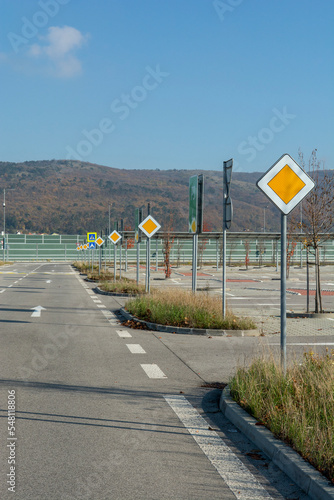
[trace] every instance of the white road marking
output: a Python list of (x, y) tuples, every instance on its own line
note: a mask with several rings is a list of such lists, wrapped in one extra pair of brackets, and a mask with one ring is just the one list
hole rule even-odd
[[(314, 346), (318, 345), (321, 346), (334, 345), (334, 343), (328, 342), (320, 343), (314, 342), (306, 343), (300, 342), (302, 343), (287, 343), (287, 345), (294, 346), (300, 345), (305, 346)], [(280, 346), (280, 343), (271, 343), (267, 345)]]
[(208, 429), (209, 425), (205, 420), (187, 400), (184, 396), (179, 395), (175, 396), (163, 396), (166, 401), (176, 414), (185, 427), (218, 472), (238, 500), (272, 499), (269, 494), (234, 453), (224, 442), (216, 432)]
[(0, 291), (0, 293), (6, 292), (5, 291), (5, 289), (4, 289)]
[(52, 282), (51, 280), (47, 280), (46, 283), (48, 284)]
[(14, 284), (17, 284), (18, 282), (19, 281), (15, 281)]
[(334, 321), (334, 318), (326, 318), (329, 320)]
[(102, 308), (106, 308), (106, 306), (102, 304), (97, 304), (97, 307)]
[(125, 330), (116, 330), (116, 333), (122, 338), (130, 338), (133, 336), (130, 333)]
[(8, 288), (10, 288), (14, 285), (9, 285)]
[(167, 377), (158, 366), (159, 365), (153, 364), (141, 364), (141, 366), (149, 378), (156, 379), (167, 378)]
[(134, 354), (139, 354), (137, 353), (143, 354), (147, 352), (138, 344), (126, 344), (126, 345), (130, 351), (130, 352)]
[(43, 307), (41, 306), (38, 306), (31, 308), (34, 312), (31, 315), (31, 317), (40, 317), (41, 315), (41, 311), (43, 310), (47, 310)]

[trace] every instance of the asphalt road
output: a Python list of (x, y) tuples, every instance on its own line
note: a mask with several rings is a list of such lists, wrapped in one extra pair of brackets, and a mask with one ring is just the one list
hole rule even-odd
[[(219, 390), (204, 386), (208, 381), (227, 381), (239, 358), (250, 359), (249, 351), (257, 353), (261, 339), (215, 339), (160, 334), (139, 330), (129, 330), (121, 325), (114, 313), (119, 307), (119, 302), (112, 298), (98, 295), (66, 264), (17, 263), (0, 269), (0, 340), (1, 344), (0, 355), (0, 499), (14, 498), (7, 481), (12, 481), (16, 500), (126, 499), (240, 499), (271, 498), (304, 499), (308, 498), (231, 424), (218, 410)], [(8, 426), (7, 399), (12, 417), (15, 400), (15, 424)]]

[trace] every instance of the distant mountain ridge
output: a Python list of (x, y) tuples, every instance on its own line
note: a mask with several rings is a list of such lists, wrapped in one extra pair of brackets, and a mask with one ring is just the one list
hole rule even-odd
[[(0, 162), (0, 176), (2, 189), (6, 189), (6, 231), (12, 232), (18, 230), (26, 232), (76, 234), (83, 234), (88, 230), (104, 230), (108, 228), (109, 206), (111, 223), (122, 218), (126, 227), (134, 229), (134, 209), (143, 206), (146, 215), (147, 202), (151, 202), (151, 214), (164, 226), (171, 214), (173, 221), (173, 229), (188, 232), (188, 188), (190, 176), (203, 172), (205, 189), (204, 200), (204, 220), (207, 230), (220, 231), (222, 227), (222, 203), (223, 197), (222, 172), (214, 171), (179, 170), (129, 170), (112, 168), (84, 162), (65, 160), (48, 160), (19, 163)], [(231, 231), (261, 231), (265, 220), (265, 228), (269, 231), (279, 231), (279, 213), (255, 185), (256, 181), (262, 174), (256, 173), (232, 172), (231, 196), (233, 201), (234, 215)]]

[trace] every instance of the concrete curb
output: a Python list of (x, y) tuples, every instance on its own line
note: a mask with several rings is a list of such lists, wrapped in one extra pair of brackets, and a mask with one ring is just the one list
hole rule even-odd
[(237, 337), (254, 336), (259, 336), (260, 332), (257, 330), (228, 330), (206, 329), (187, 328), (165, 325), (158, 324), (145, 321), (137, 318), (123, 308), (121, 308), (120, 312), (125, 319), (128, 320), (138, 322), (150, 330), (157, 331), (180, 334), (186, 334), (212, 336), (233, 336)]
[(316, 318), (320, 319), (322, 318), (326, 318), (330, 317), (330, 318), (334, 317), (334, 312), (316, 313), (312, 313), (294, 312), (287, 312), (287, 318)]
[(289, 446), (275, 437), (267, 428), (260, 426), (256, 426), (257, 420), (251, 416), (244, 410), (231, 398), (229, 389), (227, 386), (222, 393), (220, 400), (220, 409), (225, 416), (242, 432), (259, 448), (286, 474), (304, 491), (314, 500), (334, 500), (334, 486), (312, 466), (307, 462), (296, 452)]
[(130, 297), (128, 298), (136, 297), (136, 295), (133, 295), (125, 293), (109, 292), (108, 292), (101, 290), (98, 286), (92, 289), (94, 291), (99, 294), (111, 296), (122, 297)]

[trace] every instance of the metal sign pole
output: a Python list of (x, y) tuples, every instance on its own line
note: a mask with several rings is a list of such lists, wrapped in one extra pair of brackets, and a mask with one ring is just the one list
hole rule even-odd
[(192, 292), (195, 293), (197, 288), (197, 241), (198, 235), (194, 233), (193, 237), (193, 241), (192, 264)]
[(136, 245), (137, 245), (137, 261), (136, 276), (137, 286), (139, 283), (139, 268), (140, 262), (139, 263), (140, 258), (139, 260), (140, 248), (140, 242), (138, 241)]
[(223, 272), (222, 277), (222, 310), (223, 318), (225, 318), (226, 312), (226, 261), (226, 229), (224, 226), (223, 233), (223, 253), (222, 272)]
[(158, 271), (158, 237), (156, 240), (156, 271)]
[(286, 244), (287, 236), (286, 238), (287, 228), (287, 217), (283, 212), (281, 215), (281, 319), (281, 367), (285, 375), (286, 371), (286, 269), (287, 263), (286, 248)]
[(117, 250), (117, 246), (118, 245), (114, 244), (114, 282), (116, 282), (116, 266)]
[(150, 292), (150, 238), (147, 238), (147, 255), (148, 259), (147, 264), (147, 290), (149, 294)]

